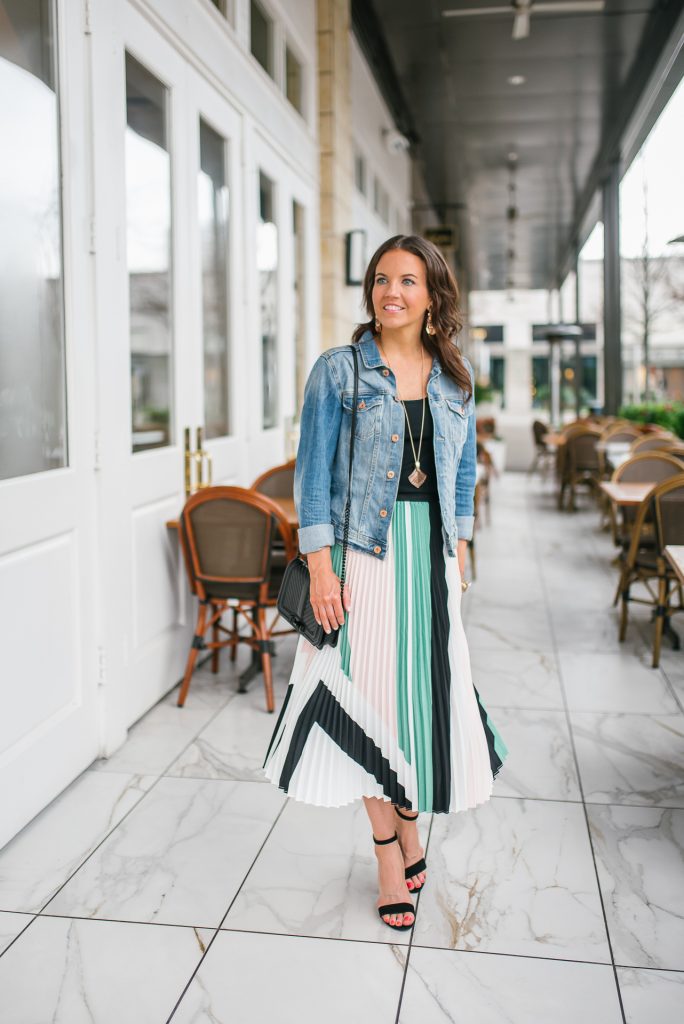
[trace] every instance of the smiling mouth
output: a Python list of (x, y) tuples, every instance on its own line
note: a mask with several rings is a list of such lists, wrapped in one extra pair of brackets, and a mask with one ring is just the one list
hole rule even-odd
[(404, 307), (399, 306), (397, 305), (391, 304), (383, 307), (384, 311), (396, 312), (403, 311)]

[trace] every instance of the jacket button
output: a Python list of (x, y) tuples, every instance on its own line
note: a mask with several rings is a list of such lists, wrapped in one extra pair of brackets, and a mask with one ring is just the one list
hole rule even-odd
[(383, 518), (387, 516), (387, 510), (385, 509), (381, 509), (379, 513), (380, 516), (383, 517)]
[(387, 472), (387, 478), (389, 479), (393, 479), (395, 475), (394, 471), (391, 471), (391, 470)]
[(381, 548), (380, 546), (376, 546), (373, 548), (373, 552), (377, 555), (381, 553)]
[(361, 409), (365, 408), (365, 401), (360, 401), (358, 404), (358, 408)]
[(392, 442), (396, 442), (399, 440), (399, 436), (398, 434), (395, 434), (391, 435), (391, 440)]
[(389, 370), (387, 369), (383, 369), (382, 374), (383, 376), (387, 377), (389, 374)]

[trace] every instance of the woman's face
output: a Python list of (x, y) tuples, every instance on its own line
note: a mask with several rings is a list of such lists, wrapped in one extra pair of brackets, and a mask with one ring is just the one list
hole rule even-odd
[(426, 268), (421, 258), (412, 253), (399, 249), (389, 251), (382, 256), (377, 265), (372, 293), (372, 301), (375, 315), (383, 327), (393, 328), (404, 327), (420, 321), (420, 327), (430, 300), (426, 279)]

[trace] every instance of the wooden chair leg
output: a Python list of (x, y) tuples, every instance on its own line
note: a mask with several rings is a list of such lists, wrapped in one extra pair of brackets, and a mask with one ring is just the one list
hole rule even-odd
[[(233, 612), (233, 617), (232, 632), (235, 637), (237, 637), (238, 629), (238, 611), (234, 607)], [(230, 661), (235, 663), (237, 656), (237, 643), (231, 647), (230, 654)]]
[(658, 604), (656, 610), (656, 617), (655, 624), (652, 667), (658, 667), (660, 658), (663, 630), (668, 607), (668, 584), (665, 574), (664, 566), (661, 566), (662, 571), (658, 583)]
[[(219, 670), (220, 649), (217, 647), (212, 650), (212, 661), (211, 665), (212, 673), (216, 674)], [(220, 634), (219, 625), (221, 620), (220, 615), (212, 627), (212, 640), (214, 643), (218, 643), (220, 639)]]
[(622, 595), (622, 600), (620, 616), (619, 637), (619, 642), (624, 642), (625, 638), (628, 621), (629, 586), (625, 585)]
[(625, 576), (625, 569), (626, 568), (622, 567), (619, 574), (619, 578), (613, 602), (613, 607), (617, 607), (623, 587), (623, 583)]
[(201, 603), (199, 604), (197, 624), (191, 647), (186, 664), (186, 669), (180, 693), (177, 702), (177, 706), (182, 707), (185, 701), (196, 662), (198, 654), (202, 644), (206, 627), (207, 604)]
[(275, 709), (274, 696), (272, 678), (272, 669), (270, 649), (270, 641), (268, 634), (265, 611), (264, 607), (260, 605), (256, 609), (255, 621), (257, 628), (257, 638), (259, 642), (266, 700), (267, 711), (272, 713)]

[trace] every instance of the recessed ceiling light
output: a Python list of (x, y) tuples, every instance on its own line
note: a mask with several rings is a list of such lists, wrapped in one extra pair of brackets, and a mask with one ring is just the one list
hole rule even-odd
[(507, 78), (508, 84), (515, 86), (519, 86), (525, 83), (526, 79), (524, 75), (512, 75)]

